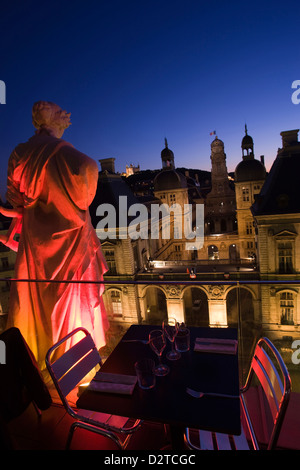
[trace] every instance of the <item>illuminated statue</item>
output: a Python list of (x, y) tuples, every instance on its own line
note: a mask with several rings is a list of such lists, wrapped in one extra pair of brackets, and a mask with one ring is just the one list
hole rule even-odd
[[(35, 280), (40, 282), (12, 282), (11, 288), (8, 327), (14, 326), (18, 327), (43, 369), (46, 352), (51, 345), (78, 326), (84, 326), (91, 333), (98, 348), (105, 345), (105, 334), (108, 324), (102, 297), (103, 285), (95, 283), (57, 282), (58, 281), (101, 281), (107, 268), (100, 244), (90, 220), (89, 207), (95, 195), (98, 178), (98, 170), (96, 162), (75, 149), (72, 145), (61, 139), (64, 131), (70, 124), (70, 115), (53, 103), (41, 101), (34, 104), (32, 112), (33, 123), (37, 131), (27, 142), (17, 146), (11, 155), (8, 163), (7, 200), (13, 207), (12, 212), (4, 208), (0, 210), (4, 215), (13, 217), (13, 221), (6, 237), (1, 237), (1, 241), (17, 252), (15, 267), (15, 278)], [(19, 243), (14, 238), (16, 233), (20, 234)]]

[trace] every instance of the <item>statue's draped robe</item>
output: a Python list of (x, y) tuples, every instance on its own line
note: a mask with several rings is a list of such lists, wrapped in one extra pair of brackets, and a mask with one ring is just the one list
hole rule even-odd
[(18, 327), (35, 356), (41, 368), (43, 368), (46, 352), (50, 346), (78, 326), (83, 326), (91, 333), (98, 349), (105, 344), (105, 334), (108, 324), (102, 298), (103, 284), (91, 283), (61, 283), (52, 281), (101, 281), (107, 268), (100, 244), (90, 220), (89, 207), (95, 195), (98, 177), (98, 170), (96, 162), (75, 149), (71, 144), (46, 134), (40, 134), (33, 137), (26, 143), (16, 147), (9, 159), (7, 199), (14, 207), (23, 207), (23, 217), (15, 268), (15, 278), (36, 280), (41, 282), (12, 282), (11, 288), (8, 326)]

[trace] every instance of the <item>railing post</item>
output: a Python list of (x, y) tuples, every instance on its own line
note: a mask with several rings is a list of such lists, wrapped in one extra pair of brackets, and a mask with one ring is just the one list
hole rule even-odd
[(237, 280), (236, 289), (237, 303), (238, 323), (238, 339), (239, 347), (240, 365), (240, 369), (241, 383), (243, 384), (244, 380), (243, 367), (243, 356), (244, 358), (243, 351), (243, 345), (242, 324), (241, 312), (240, 303), (240, 284), (239, 280)]

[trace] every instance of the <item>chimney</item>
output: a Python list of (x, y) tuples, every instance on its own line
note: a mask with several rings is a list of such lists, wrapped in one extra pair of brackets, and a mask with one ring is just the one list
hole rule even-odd
[(260, 158), (260, 160), (263, 165), (264, 167), (265, 165), (265, 159), (264, 155), (261, 155)]
[(297, 129), (295, 130), (285, 131), (280, 133), (280, 134), (282, 137), (282, 145), (283, 149), (285, 147), (291, 146), (297, 143), (298, 141), (298, 135), (299, 129)]
[(101, 167), (101, 171), (107, 171), (111, 173), (115, 173), (115, 158), (107, 158), (105, 159), (101, 159), (99, 160)]

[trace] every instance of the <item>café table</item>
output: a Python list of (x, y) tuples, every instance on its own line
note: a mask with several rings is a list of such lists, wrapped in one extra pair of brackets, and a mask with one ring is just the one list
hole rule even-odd
[[(235, 396), (239, 396), (239, 376), (238, 353), (230, 354), (193, 351), (196, 338), (213, 338), (237, 340), (237, 330), (233, 328), (214, 328), (190, 327), (190, 347), (189, 351), (181, 353), (181, 358), (172, 362), (165, 357), (170, 344), (165, 350), (162, 357), (164, 363), (168, 365), (170, 369), (168, 375), (156, 378), (156, 386), (148, 390), (143, 390), (136, 384), (132, 394), (126, 395), (115, 393), (106, 393), (87, 389), (82, 393), (77, 401), (78, 408), (86, 409), (155, 422), (169, 425), (172, 448), (176, 450), (184, 449), (184, 431), (187, 427), (237, 435), (241, 433), (240, 420), (240, 405), (239, 398), (210, 397), (194, 398), (186, 392), (186, 387), (203, 392), (213, 392)], [(135, 375), (135, 361), (144, 358), (153, 358), (157, 363), (158, 359), (148, 344), (138, 341), (127, 340), (147, 340), (150, 331), (161, 327), (141, 324), (143, 325), (131, 325), (123, 337), (101, 367), (101, 371), (118, 374)]]

